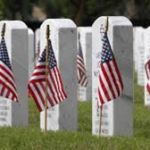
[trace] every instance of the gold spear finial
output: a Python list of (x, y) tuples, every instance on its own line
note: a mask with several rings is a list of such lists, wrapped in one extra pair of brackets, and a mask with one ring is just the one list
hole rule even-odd
[(5, 35), (6, 23), (4, 23), (2, 28), (1, 35), (3, 38)]
[(106, 33), (108, 30), (109, 24), (109, 20), (107, 19), (109, 19), (107, 15), (106, 22)]

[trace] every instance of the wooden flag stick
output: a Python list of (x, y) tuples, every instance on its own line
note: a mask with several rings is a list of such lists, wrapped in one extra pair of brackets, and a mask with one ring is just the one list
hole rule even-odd
[(107, 15), (106, 22), (106, 26), (105, 29), (107, 33), (108, 31), (109, 23), (109, 19)]
[(4, 23), (2, 28), (1, 35), (3, 38), (5, 36), (6, 24), (7, 23)]
[[(101, 105), (100, 109), (100, 113), (99, 118), (100, 116), (99, 121), (99, 136), (100, 138), (101, 130), (102, 126), (101, 128), (102, 124), (102, 115), (103, 105)], [(108, 15), (106, 19), (105, 32), (108, 32), (109, 22), (109, 18)]]
[(47, 113), (48, 101), (47, 96), (48, 98), (48, 93), (47, 89), (48, 85), (48, 79), (49, 65), (49, 43), (50, 45), (49, 40), (49, 36), (50, 32), (49, 25), (47, 25), (46, 32), (46, 42), (47, 40), (46, 49), (46, 70), (45, 71), (46, 75), (46, 79), (45, 92), (45, 134), (47, 131), (47, 115), (48, 117)]

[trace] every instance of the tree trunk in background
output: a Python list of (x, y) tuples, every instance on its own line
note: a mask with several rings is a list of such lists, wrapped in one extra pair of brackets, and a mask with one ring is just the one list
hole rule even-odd
[(130, 0), (128, 1), (127, 1), (126, 5), (127, 13), (127, 17), (131, 19), (131, 18), (135, 18), (133, 19), (138, 18), (138, 16), (136, 8), (135, 1), (134, 0)]
[(77, 26), (80, 26), (82, 23), (82, 19), (84, 11), (85, 0), (81, 0), (80, 5), (74, 20)]

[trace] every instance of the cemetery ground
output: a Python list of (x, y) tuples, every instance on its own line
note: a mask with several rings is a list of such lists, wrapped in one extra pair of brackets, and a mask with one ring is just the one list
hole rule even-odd
[(134, 84), (135, 86), (134, 90), (135, 90), (134, 114), (134, 133), (133, 137), (97, 137), (91, 135), (91, 118), (92, 120), (91, 114), (92, 110), (91, 109), (91, 101), (85, 102), (78, 102), (78, 131), (73, 133), (74, 132), (67, 132), (63, 131), (54, 133), (55, 132), (49, 132), (46, 134), (42, 133), (40, 129), (39, 113), (36, 108), (34, 103), (30, 98), (29, 103), (29, 127), (14, 127), (12, 128), (8, 127), (0, 128), (0, 150), (83, 150), (81, 149), (88, 150), (98, 150), (96, 149), (105, 150), (128, 150), (126, 149), (133, 150), (150, 150), (150, 108), (144, 106), (143, 94), (143, 87), (138, 86), (135, 78)]

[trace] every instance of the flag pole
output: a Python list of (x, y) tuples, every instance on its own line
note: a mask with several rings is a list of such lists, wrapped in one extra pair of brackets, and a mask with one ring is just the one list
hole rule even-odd
[(47, 41), (46, 46), (46, 67), (45, 71), (46, 75), (46, 79), (45, 92), (45, 134), (47, 131), (47, 113), (48, 101), (47, 96), (48, 98), (48, 90), (47, 92), (48, 82), (47, 84), (48, 80), (49, 64), (49, 38), (50, 30), (49, 25), (47, 25), (46, 30), (46, 43)]
[(2, 28), (1, 35), (3, 38), (5, 36), (6, 24), (7, 23), (4, 23)]
[[(99, 118), (100, 116), (99, 121), (99, 136), (100, 138), (102, 127), (102, 117), (103, 105), (101, 105), (100, 109), (100, 113)], [(106, 22), (105, 31), (107, 34), (109, 25), (109, 20), (107, 19), (109, 19), (107, 15), (106, 20)]]
[(102, 113), (103, 105), (101, 105), (100, 108), (100, 113), (99, 117), (100, 115), (99, 122), (99, 138), (101, 134), (102, 124)]
[(108, 18), (109, 20), (108, 15), (106, 19), (106, 24), (105, 31), (108, 32), (109, 22)]

